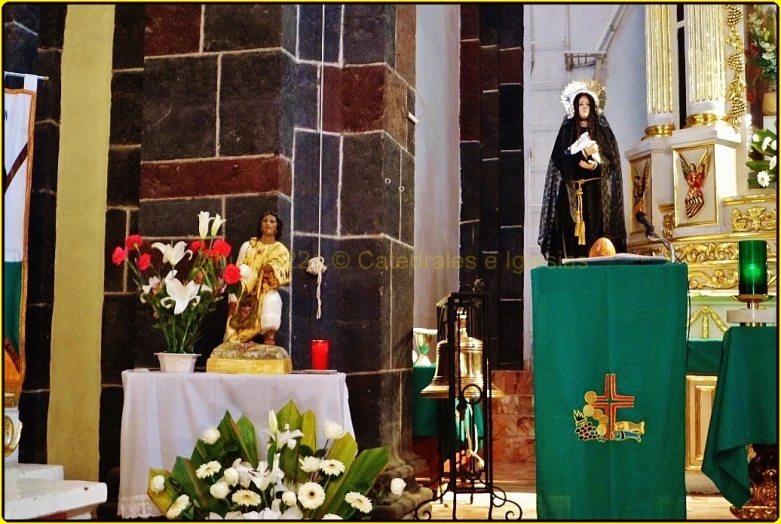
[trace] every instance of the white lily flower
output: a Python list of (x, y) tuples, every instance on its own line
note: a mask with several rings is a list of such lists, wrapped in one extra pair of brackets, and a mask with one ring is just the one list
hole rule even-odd
[(278, 424), (276, 415), (274, 409), (270, 410), (269, 409), (268, 416), (269, 428), (272, 434), (277, 433), (278, 429)]
[(210, 216), (209, 212), (202, 211), (198, 213), (199, 223), (199, 234), (201, 239), (205, 239), (208, 233), (209, 227), (209, 221), (213, 220)]
[(758, 134), (754, 133), (752, 136), (752, 141), (754, 142), (758, 142), (760, 139)]
[(762, 142), (761, 148), (762, 150), (766, 150), (772, 141), (772, 139), (770, 136), (766, 136)]
[(159, 278), (154, 276), (149, 279), (149, 285), (142, 285), (142, 292), (140, 296), (140, 300), (142, 303), (146, 303), (146, 298), (145, 300), (144, 295), (148, 295), (154, 289), (160, 287), (161, 282)]
[(283, 448), (286, 444), (290, 449), (294, 449), (297, 443), (296, 438), (305, 436), (300, 430), (289, 431), (289, 424), (285, 424), (285, 430), (277, 433), (271, 437), (275, 439), (278, 449)]
[(237, 458), (232, 464), (232, 468), (236, 470), (238, 474), (238, 482), (241, 486), (245, 488), (249, 487), (251, 480), (250, 471), (252, 471), (251, 465), (249, 463), (241, 461), (241, 458)]
[(185, 285), (176, 279), (166, 280), (166, 291), (169, 296), (162, 299), (160, 304), (169, 309), (171, 303), (175, 302), (174, 314), (177, 315), (182, 313), (187, 307), (191, 301), (195, 301), (197, 305), (201, 298), (198, 293), (201, 286), (193, 281), (190, 281)]
[(287, 506), (291, 506), (295, 504), (297, 500), (296, 492), (292, 491), (288, 490), (289, 491), (285, 491), (282, 495), (282, 502), (284, 502)]
[(214, 217), (211, 229), (211, 235), (212, 237), (216, 236), (218, 231), (222, 225), (226, 224), (226, 219), (220, 218), (222, 217), (218, 214)]
[(770, 146), (772, 150), (773, 151), (777, 151), (777, 140), (775, 139), (771, 142)]
[(244, 513), (243, 517), (245, 521), (246, 520), (277, 520), (281, 518), (281, 513), (270, 508), (265, 508), (259, 512), (255, 511)]
[(187, 245), (184, 241), (180, 241), (174, 246), (171, 244), (164, 244), (160, 242), (156, 242), (152, 244), (152, 248), (158, 249), (163, 255), (163, 261), (164, 263), (168, 262), (174, 268), (188, 252), (192, 259), (192, 251), (186, 249)]
[(303, 513), (301, 509), (300, 509), (298, 505), (294, 505), (286, 509), (279, 518), (281, 520), (303, 520)]
[(772, 156), (769, 162), (769, 170), (771, 171), (776, 168), (777, 162), (777, 156)]

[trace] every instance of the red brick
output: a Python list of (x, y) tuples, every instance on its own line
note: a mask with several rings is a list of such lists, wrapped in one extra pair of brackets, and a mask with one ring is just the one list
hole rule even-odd
[(519, 48), (512, 49), (501, 49), (499, 52), (499, 80), (500, 84), (523, 84), (523, 49)]
[(342, 87), (343, 91), (341, 113), (344, 132), (363, 132), (383, 129), (384, 125), (385, 101), (385, 93), (388, 73), (385, 65), (375, 65), (377, 66), (345, 67), (342, 71)]
[(325, 67), (323, 74), (323, 83), (324, 87), (323, 102), (323, 129), (327, 131), (339, 133), (343, 131), (342, 114), (342, 102), (343, 94), (342, 69), (335, 67)]
[(279, 156), (258, 156), (252, 157), (202, 159), (194, 161), (146, 162), (142, 163), (140, 199), (194, 197), (214, 195), (256, 193), (278, 191), (289, 196), (291, 192), (291, 169), (289, 160)]
[(144, 44), (145, 56), (156, 56), (198, 52), (200, 45), (201, 5), (173, 4), (148, 4), (146, 8), (147, 22)]
[(480, 139), (480, 110), (481, 98), (480, 63), (481, 47), (479, 41), (461, 42), (460, 99), (460, 119), (461, 141), (475, 141)]
[(480, 5), (476, 3), (461, 4), (461, 39), (479, 39), (480, 23)]
[(413, 87), (415, 86), (416, 44), (416, 6), (413, 4), (398, 4), (396, 8), (396, 26), (395, 67), (400, 76), (403, 78)]

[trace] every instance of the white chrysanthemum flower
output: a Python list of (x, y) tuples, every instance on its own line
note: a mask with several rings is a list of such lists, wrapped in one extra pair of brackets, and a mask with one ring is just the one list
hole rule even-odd
[(309, 509), (316, 509), (325, 501), (325, 493), (322, 486), (314, 482), (306, 482), (299, 487), (298, 496), (299, 501), (304, 508)]
[(768, 173), (766, 171), (762, 171), (757, 174), (757, 180), (758, 184), (762, 187), (768, 187), (770, 181)]
[(365, 514), (369, 514), (372, 510), (372, 504), (370, 500), (365, 496), (359, 493), (355, 492), (348, 492), (345, 496), (345, 501), (351, 505), (354, 508), (360, 511)]
[(239, 505), (244, 506), (255, 506), (259, 505), (261, 500), (259, 494), (250, 490), (242, 489), (237, 491), (233, 494), (231, 498), (233, 502)]
[(326, 438), (334, 440), (340, 438), (346, 434), (346, 432), (341, 425), (334, 421), (326, 420), (324, 427), (324, 431)]
[(322, 518), (322, 520), (343, 520), (343, 518), (338, 515), (331, 513), (326, 513)]
[(226, 483), (222, 481), (218, 481), (210, 487), (210, 493), (214, 498), (219, 499), (225, 499), (230, 492), (230, 488)]
[(161, 475), (155, 475), (150, 481), (150, 490), (156, 494), (162, 491), (165, 487), (165, 478)]
[(202, 439), (206, 444), (212, 445), (218, 441), (220, 437), (220, 433), (218, 429), (214, 427), (210, 427), (203, 432)]
[(315, 472), (319, 470), (320, 466), (321, 459), (313, 456), (309, 456), (299, 460), (302, 470), (307, 473), (311, 473)]
[(320, 463), (320, 470), (325, 474), (329, 476), (338, 476), (345, 472), (345, 465), (341, 461), (333, 459), (323, 460)]
[(166, 517), (170, 520), (178, 518), (184, 510), (188, 507), (190, 503), (190, 499), (187, 495), (183, 494), (178, 497), (170, 506), (166, 513)]
[(230, 486), (234, 486), (238, 483), (239, 477), (238, 471), (232, 467), (228, 467), (224, 472), (223, 481)]
[(221, 467), (220, 463), (216, 461), (210, 461), (210, 462), (203, 464), (196, 469), (196, 475), (199, 479), (203, 479), (207, 477), (211, 476), (220, 471)]
[(403, 479), (399, 478), (394, 478), (391, 482), (390, 489), (393, 494), (397, 496), (401, 496), (405, 488), (406, 483)]
[(282, 502), (288, 506), (292, 506), (293, 505), (297, 502), (297, 497), (294, 491), (285, 491), (282, 495)]

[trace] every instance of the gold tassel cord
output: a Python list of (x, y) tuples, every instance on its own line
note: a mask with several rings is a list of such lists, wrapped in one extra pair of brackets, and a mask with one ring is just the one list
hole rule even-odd
[(575, 223), (575, 236), (578, 237), (578, 245), (585, 245), (586, 230), (583, 215), (583, 184), (596, 180), (600, 180), (599, 176), (594, 178), (574, 180), (573, 182), (576, 184), (575, 193), (577, 200), (577, 215)]

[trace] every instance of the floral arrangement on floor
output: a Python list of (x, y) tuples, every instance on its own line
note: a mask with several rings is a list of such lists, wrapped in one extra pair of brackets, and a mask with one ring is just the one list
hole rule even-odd
[(777, 121), (774, 123), (776, 130), (766, 129), (759, 129), (752, 137), (751, 145), (753, 149), (769, 159), (751, 160), (746, 163), (748, 167), (756, 172), (756, 179), (750, 178), (750, 183), (753, 179), (760, 187), (765, 188), (777, 181), (778, 170), (777, 159), (778, 154), (777, 149)]
[[(323, 448), (316, 448), (316, 420), (311, 410), (302, 414), (291, 400), (279, 413), (269, 412), (269, 436), (266, 459), (259, 461), (255, 428), (250, 420), (242, 416), (236, 423), (227, 412), (217, 428), (208, 428), (198, 441), (190, 458), (178, 457), (172, 470), (150, 469), (148, 495), (160, 511), (169, 519), (200, 520), (278, 520), (335, 520), (348, 519), (357, 511), (366, 515), (372, 511), (372, 501), (367, 497), (377, 477), (387, 466), (389, 459), (386, 448), (372, 448), (357, 454), (357, 445), (352, 435), (346, 432), (338, 423), (326, 421), (324, 427), (326, 442)], [(404, 491), (404, 480), (394, 479), (390, 489), (397, 495)]]
[[(195, 342), (198, 338), (203, 321), (207, 314), (213, 310), (226, 291), (238, 290), (242, 272), (235, 264), (227, 263), (232, 248), (225, 240), (214, 238), (226, 221), (218, 214), (213, 217), (207, 212), (199, 212), (199, 239), (194, 241), (189, 246), (183, 241), (166, 244), (159, 242), (151, 243), (151, 249), (159, 251), (162, 257), (148, 249), (141, 235), (134, 234), (127, 237), (124, 246), (117, 246), (112, 255), (112, 262), (118, 266), (125, 263), (129, 266), (138, 289), (141, 302), (149, 305), (154, 312), (155, 326), (164, 333), (168, 353), (192, 353)], [(193, 266), (188, 270), (181, 270), (180, 263), (184, 266), (191, 261)]]
[(767, 84), (768, 90), (775, 91), (777, 80), (777, 64), (778, 56), (776, 26), (776, 5), (765, 7), (756, 4), (748, 19), (748, 30), (749, 34), (748, 45), (746, 52), (749, 69), (753, 70), (753, 81), (762, 80)]

